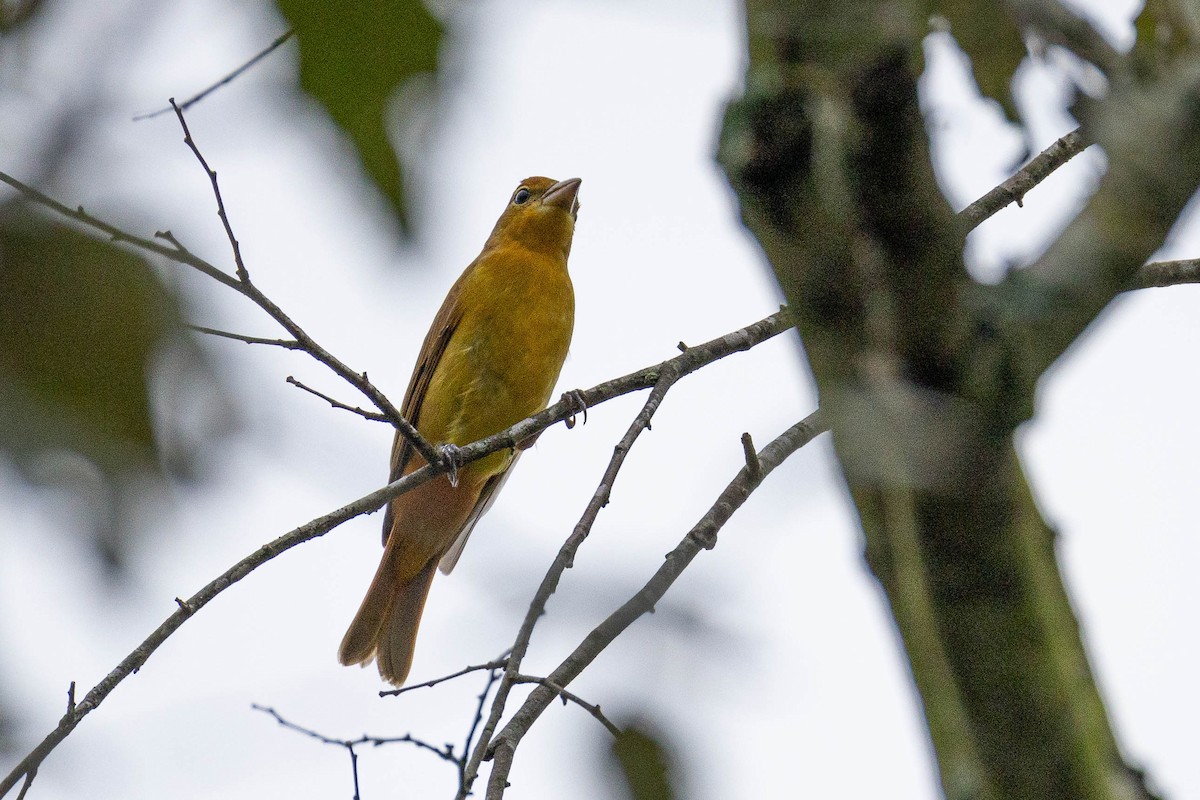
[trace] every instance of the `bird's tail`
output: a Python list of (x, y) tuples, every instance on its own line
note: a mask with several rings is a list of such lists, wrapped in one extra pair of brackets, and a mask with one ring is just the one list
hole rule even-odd
[(415, 576), (401, 584), (395, 579), (395, 572), (384, 559), (356, 615), (342, 641), (338, 658), (343, 665), (366, 664), (376, 658), (381, 677), (397, 686), (403, 685), (411, 666), (417, 633), (424, 605), (439, 560), (433, 557)]

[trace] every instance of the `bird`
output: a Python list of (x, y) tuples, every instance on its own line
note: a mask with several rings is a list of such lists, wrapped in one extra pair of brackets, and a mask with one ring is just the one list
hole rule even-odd
[[(424, 339), (400, 411), (431, 444), (462, 446), (505, 429), (546, 407), (566, 358), (574, 327), (574, 291), (567, 267), (579, 206), (579, 177), (558, 181), (540, 176), (521, 180), (480, 252), (449, 290)], [(411, 668), (419, 622), (437, 566), (446, 574), (453, 569), (473, 528), (490, 508), (528, 441), (514, 449), (495, 452), (394, 498), (386, 507), (383, 523), (384, 553), (369, 588), (341, 643), (338, 658), (343, 665), (369, 665), (373, 659), (383, 680), (401, 687)], [(390, 483), (428, 463), (398, 431), (391, 452)]]

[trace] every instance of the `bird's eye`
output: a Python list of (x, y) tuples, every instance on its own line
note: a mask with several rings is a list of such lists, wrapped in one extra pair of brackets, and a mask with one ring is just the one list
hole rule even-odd
[(531, 194), (529, 190), (521, 186), (516, 192), (513, 199), (513, 203), (517, 205), (521, 205), (527, 202), (530, 198)]

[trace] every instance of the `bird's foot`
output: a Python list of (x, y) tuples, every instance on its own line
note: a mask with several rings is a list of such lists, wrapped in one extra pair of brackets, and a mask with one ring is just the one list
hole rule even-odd
[(577, 389), (573, 389), (563, 393), (561, 400), (570, 402), (574, 406), (573, 413), (565, 421), (566, 427), (571, 430), (576, 424), (576, 416), (579, 412), (583, 414), (583, 424), (587, 423), (587, 413), (588, 407), (581, 391)]
[(441, 444), (436, 448), (441, 458), (441, 465), (446, 469), (446, 473), (452, 487), (457, 487), (458, 483), (458, 470), (463, 464), (463, 460), (462, 449), (456, 445), (450, 444)]

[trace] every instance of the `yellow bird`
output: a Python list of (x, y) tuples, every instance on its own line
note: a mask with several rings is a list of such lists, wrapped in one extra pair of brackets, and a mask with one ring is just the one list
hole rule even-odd
[[(579, 178), (560, 181), (532, 176), (519, 184), (480, 253), (451, 288), (425, 338), (402, 405), (402, 413), (429, 442), (462, 446), (500, 431), (544, 408), (555, 386), (571, 340), (574, 318), (574, 294), (567, 266), (578, 209)], [(436, 567), (451, 572), (473, 527), (490, 507), (520, 453), (501, 451), (461, 467), (454, 485), (444, 475), (392, 500), (385, 512), (383, 530), (385, 550), (372, 583), (341, 644), (338, 657), (343, 665), (368, 664), (375, 658), (381, 677), (395, 685), (402, 685), (410, 669), (420, 618)], [(391, 450), (391, 482), (427, 463), (399, 433)]]

